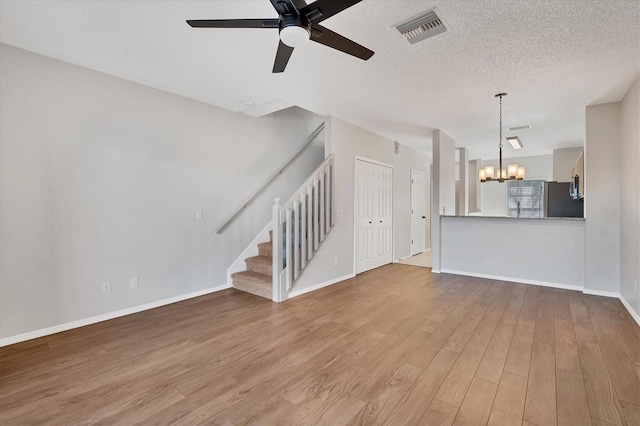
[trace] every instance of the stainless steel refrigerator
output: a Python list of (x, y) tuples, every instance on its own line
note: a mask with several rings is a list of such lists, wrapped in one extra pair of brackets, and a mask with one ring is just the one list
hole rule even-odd
[(584, 204), (583, 199), (573, 199), (571, 195), (571, 186), (570, 182), (545, 182), (544, 187), (544, 217), (584, 217)]

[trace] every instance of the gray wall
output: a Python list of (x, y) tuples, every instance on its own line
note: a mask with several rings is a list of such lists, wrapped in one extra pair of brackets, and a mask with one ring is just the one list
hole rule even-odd
[[(0, 45), (0, 252), (0, 337), (4, 338), (226, 284), (226, 269), (270, 219), (273, 197), (287, 198), (324, 158), (324, 143), (320, 139), (223, 235), (215, 235), (216, 228), (295, 151), (323, 118), (296, 108), (258, 119), (238, 114), (8, 46)], [(129, 289), (129, 277), (139, 276), (140, 288)], [(102, 296), (101, 283), (111, 282), (112, 294)], [(195, 210), (204, 210), (204, 220), (195, 221)]]
[(460, 218), (442, 217), (442, 272), (458, 273), (507, 281), (582, 289), (584, 282), (584, 221), (576, 221), (527, 219), (511, 219), (472, 217)]
[(572, 170), (580, 154), (583, 150), (583, 146), (577, 146), (579, 147), (557, 149), (553, 150), (553, 178), (552, 180), (560, 182), (568, 182), (571, 180)]
[(639, 247), (640, 235), (640, 172), (640, 156), (639, 152), (640, 142), (640, 131), (639, 127), (640, 115), (640, 84), (638, 79), (621, 103), (621, 165), (620, 169), (621, 179), (621, 190), (620, 205), (621, 209), (620, 228), (620, 293), (636, 312), (640, 315), (640, 294), (638, 290), (640, 279), (639, 267), (640, 263), (640, 251)]
[(620, 207), (620, 102), (586, 106), (585, 161), (585, 216), (586, 220), (585, 257), (585, 290), (590, 291), (620, 293), (620, 219), (616, 212)]

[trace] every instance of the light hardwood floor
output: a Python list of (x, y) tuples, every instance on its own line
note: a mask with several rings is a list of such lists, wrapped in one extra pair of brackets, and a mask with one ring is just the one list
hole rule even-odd
[(233, 289), (0, 349), (0, 425), (97, 423), (122, 425), (137, 424), (366, 424), (573, 425), (640, 424), (640, 329), (617, 300), (568, 291), (450, 275), (432, 275), (428, 269), (393, 264), (362, 274), (354, 279), (278, 304)]

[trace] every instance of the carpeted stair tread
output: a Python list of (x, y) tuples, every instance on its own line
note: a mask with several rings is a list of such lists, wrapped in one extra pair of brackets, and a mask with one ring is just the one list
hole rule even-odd
[(248, 271), (250, 271), (269, 276), (273, 275), (272, 274), (272, 258), (265, 256), (256, 256), (254, 257), (246, 258), (245, 261)]
[(259, 296), (272, 300), (272, 276), (254, 272), (252, 271), (245, 271), (232, 274), (232, 284), (234, 288)]

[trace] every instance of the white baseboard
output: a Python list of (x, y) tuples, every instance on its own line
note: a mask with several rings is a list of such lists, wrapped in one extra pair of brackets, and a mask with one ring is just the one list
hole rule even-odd
[(618, 298), (620, 298), (620, 294), (616, 292), (604, 291), (598, 290), (584, 289), (583, 292), (584, 294), (600, 296)]
[(631, 306), (621, 294), (619, 297), (620, 300), (623, 305), (639, 326), (640, 326), (640, 316)]
[(329, 281), (328, 281), (298, 290), (291, 291), (288, 296), (292, 298), (314, 291), (337, 283), (355, 277), (355, 274), (352, 273)]
[(582, 291), (584, 287), (580, 286), (563, 284), (519, 278), (492, 275), (468, 272), (462, 271), (450, 270), (442, 269), (442, 273), (445, 273), (482, 278), (527, 284), (571, 290)]
[(442, 271), (432, 268), (431, 272), (433, 273), (440, 274), (441, 272)]
[(149, 303), (128, 308), (104, 314), (83, 319), (65, 323), (58, 325), (25, 333), (18, 335), (0, 339), (0, 347), (6, 346), (17, 343), (49, 335), (116, 318), (170, 304), (201, 296), (226, 289), (231, 287), (227, 284), (222, 285), (190, 293)]

